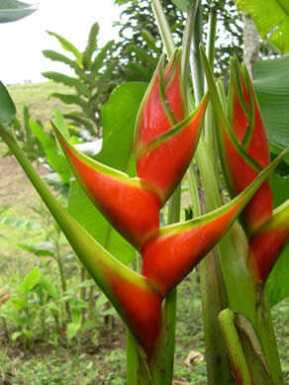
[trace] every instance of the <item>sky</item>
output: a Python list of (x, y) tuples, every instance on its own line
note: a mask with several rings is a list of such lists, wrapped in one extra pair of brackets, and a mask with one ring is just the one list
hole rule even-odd
[(112, 4), (114, 0), (38, 0), (39, 6), (39, 10), (30, 16), (19, 21), (5, 24), (0, 24), (0, 42), (1, 46), (0, 79), (7, 84), (22, 83), (28, 81), (36, 82), (44, 80), (41, 76), (41, 72), (50, 71), (63, 70), (62, 66), (57, 66), (49, 60), (44, 58), (41, 52), (45, 49), (52, 49), (62, 51), (59, 45), (53, 37), (47, 35), (46, 31), (48, 30), (59, 33), (71, 41), (79, 48), (84, 48), (91, 25), (97, 20), (100, 25), (100, 45), (117, 36), (117, 30), (112, 27), (113, 22), (118, 20), (120, 11), (118, 7)]

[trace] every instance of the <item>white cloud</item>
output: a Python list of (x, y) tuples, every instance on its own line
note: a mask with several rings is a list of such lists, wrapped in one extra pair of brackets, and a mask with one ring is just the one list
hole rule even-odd
[(47, 35), (46, 31), (49, 30), (56, 32), (70, 39), (77, 47), (84, 48), (90, 27), (95, 21), (99, 22), (101, 28), (100, 39), (101, 45), (106, 41), (116, 37), (116, 30), (112, 28), (112, 23), (119, 18), (119, 10), (117, 6), (113, 5), (113, 0), (40, 0), (39, 3), (39, 10), (30, 16), (17, 22), (4, 24), (0, 24), (0, 39), (1, 49), (0, 76), (1, 80), (7, 83), (16, 83), (30, 80), (35, 81), (41, 80), (41, 72), (49, 70), (56, 70), (55, 65), (43, 57), (41, 51), (45, 49), (54, 49), (58, 50), (58, 45), (54, 39)]

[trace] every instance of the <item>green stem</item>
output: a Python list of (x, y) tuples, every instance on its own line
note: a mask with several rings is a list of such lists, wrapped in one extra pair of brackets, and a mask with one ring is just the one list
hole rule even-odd
[(169, 58), (170, 57), (172, 56), (175, 50), (175, 47), (170, 29), (168, 22), (162, 8), (161, 4), (159, 0), (152, 0), (152, 7), (155, 17), (159, 30), (164, 47)]
[(209, 25), (208, 32), (206, 47), (206, 51), (209, 62), (212, 67), (214, 65), (215, 55), (215, 43), (216, 37), (217, 17), (217, 12), (215, 7), (214, 7), (210, 9), (208, 25)]
[(187, 17), (186, 26), (184, 32), (183, 41), (182, 48), (183, 46), (183, 51), (181, 67), (183, 89), (190, 91), (189, 87), (185, 87), (186, 82), (188, 81), (188, 77), (190, 65), (191, 49), (194, 29), (196, 24), (197, 15), (199, 6), (199, 0), (196, 0), (194, 6), (189, 6), (187, 10)]
[(224, 309), (219, 315), (219, 320), (221, 327), (226, 343), (228, 352), (230, 359), (231, 365), (234, 375), (237, 384), (244, 385), (252, 385), (251, 378), (244, 352), (234, 320), (234, 313), (228, 309)]
[(194, 91), (195, 103), (197, 106), (200, 102), (204, 94), (204, 75), (202, 69), (201, 60), (199, 52), (199, 46), (202, 40), (202, 7), (200, 3), (195, 11), (194, 9), (194, 18), (192, 17), (190, 21), (193, 25), (191, 29), (192, 29), (193, 33), (192, 37), (191, 54), (191, 66), (193, 85)]
[[(217, 320), (218, 314), (226, 305), (224, 289), (217, 256), (216, 252), (211, 252), (200, 265), (201, 291), (203, 311), (203, 316), (206, 351), (206, 356), (208, 375), (208, 385), (226, 385), (231, 384), (231, 377), (227, 358), (225, 352), (225, 346)], [(201, 176), (203, 186), (205, 194), (205, 202), (200, 202), (198, 198), (196, 200), (196, 194), (193, 195), (195, 211), (204, 213), (205, 209), (213, 209), (221, 205), (221, 200), (215, 163), (212, 156), (214, 150), (210, 148), (205, 136), (206, 135), (202, 135), (199, 144), (196, 157)], [(202, 25), (201, 18), (201, 5), (195, 14), (196, 20), (193, 30), (192, 49), (192, 75), (195, 103), (198, 104), (203, 96), (204, 92), (204, 78), (199, 51), (199, 46), (201, 42)], [(213, 44), (214, 29), (216, 26), (216, 15), (212, 13), (210, 25), (211, 25), (210, 32), (209, 45)], [(207, 132), (212, 128), (207, 126), (211, 121), (211, 115), (207, 114), (205, 130)], [(214, 50), (210, 46), (208, 49), (212, 54), (212, 62)]]

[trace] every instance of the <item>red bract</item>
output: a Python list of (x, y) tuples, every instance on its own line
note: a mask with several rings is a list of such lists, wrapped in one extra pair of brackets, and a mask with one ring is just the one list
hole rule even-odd
[[(239, 193), (245, 189), (262, 169), (269, 163), (269, 150), (264, 125), (252, 83), (244, 66), (241, 70), (238, 65), (232, 67), (229, 101), (230, 99), (229, 120), (225, 114), (208, 62), (202, 51), (203, 59), (212, 102), (219, 130), (218, 135), (223, 163), (229, 186), (233, 194)], [(252, 272), (257, 281), (264, 283), (278, 258), (281, 251), (289, 239), (289, 215), (286, 205), (272, 212), (272, 192), (269, 182), (264, 182), (255, 194), (243, 213), (245, 228), (248, 234), (249, 248), (249, 264), (252, 268)]]
[(216, 211), (213, 215), (211, 214), (196, 219), (183, 224), (170, 226), (161, 230), (160, 236), (146, 243), (142, 251), (143, 259), (143, 274), (153, 282), (159, 289), (164, 296), (182, 280), (197, 264), (219, 240), (224, 234), (232, 222), (240, 212), (241, 202), (237, 201), (234, 204)]
[(268, 221), (255, 233), (251, 236), (249, 244), (250, 248), (249, 260), (254, 272), (254, 276), (258, 282), (265, 282), (267, 278), (289, 238), (289, 209), (288, 202), (285, 203), (274, 211), (272, 218)]
[[(269, 149), (264, 126), (256, 96), (249, 76), (244, 66), (240, 71), (237, 65), (232, 67), (230, 90), (231, 111), (230, 112), (231, 134), (223, 130), (221, 133), (221, 139), (224, 163), (232, 193), (237, 194), (241, 192), (256, 176), (262, 168), (269, 164), (270, 158)], [(268, 182), (265, 182), (245, 209), (243, 215), (248, 232), (251, 233), (268, 220), (272, 214), (272, 192)]]
[(123, 310), (125, 319), (128, 325), (133, 332), (138, 341), (148, 354), (151, 354), (159, 335), (161, 324), (161, 306), (162, 298), (160, 294), (147, 283), (146, 285), (138, 285), (134, 282), (130, 282), (116, 275), (108, 275), (107, 278), (112, 288), (113, 293), (118, 299), (119, 303)]
[(148, 239), (155, 235), (159, 227), (159, 216), (160, 202), (158, 197), (146, 187), (146, 184), (136, 178), (130, 178), (125, 174), (112, 169), (81, 154), (70, 145), (68, 143), (61, 134), (57, 131), (58, 138), (66, 154), (70, 161), (79, 180), (94, 203), (117, 229), (132, 243), (138, 248)]
[(137, 155), (137, 173), (139, 177), (146, 181), (159, 196), (163, 204), (164, 204), (182, 178), (191, 160), (197, 145), (201, 129), (201, 125), (207, 104), (207, 96), (192, 116), (182, 122), (171, 129), (168, 133), (156, 138), (151, 142), (142, 148)]
[(148, 183), (151, 187), (159, 196), (163, 204), (164, 204), (182, 178), (191, 160), (197, 145), (200, 133), (201, 125), (207, 104), (207, 98), (204, 99), (195, 113), (185, 119), (184, 116), (185, 106), (183, 92), (181, 85), (181, 70), (180, 55), (177, 51), (171, 62), (165, 68), (162, 60), (155, 73), (150, 86), (140, 109), (137, 120), (136, 129), (135, 147), (137, 159), (137, 175)]

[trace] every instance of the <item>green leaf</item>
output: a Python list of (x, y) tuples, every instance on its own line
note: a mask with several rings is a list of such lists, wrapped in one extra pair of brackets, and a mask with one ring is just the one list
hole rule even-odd
[(63, 103), (71, 105), (71, 104), (75, 104), (79, 106), (83, 109), (85, 109), (89, 106), (87, 102), (79, 96), (78, 95), (68, 94), (57, 93), (53, 93), (51, 96), (55, 97), (61, 100)]
[(21, 285), (20, 286), (21, 290), (22, 290), (26, 293), (30, 291), (35, 288), (36, 285), (38, 285), (42, 278), (42, 274), (38, 267), (35, 267), (26, 275)]
[(25, 244), (21, 243), (17, 245), (22, 249), (39, 257), (46, 257), (48, 256), (53, 257), (55, 256), (55, 252), (54, 245), (50, 242), (40, 242), (42, 243), (34, 244)]
[(114, 41), (109, 41), (109, 42), (105, 44), (105, 46), (101, 48), (92, 65), (92, 72), (95, 76), (97, 73), (103, 65), (103, 63), (108, 53), (112, 48), (114, 44)]
[(273, 192), (273, 202), (274, 208), (278, 207), (279, 206), (289, 198), (289, 178), (284, 178), (280, 176), (275, 173), (272, 177), (271, 180), (271, 184)]
[(7, 125), (8, 125), (14, 120), (16, 113), (16, 109), (13, 101), (8, 92), (6, 88), (3, 84), (4, 83), (0, 82), (0, 124)]
[[(289, 282), (288, 278), (289, 270), (289, 245), (287, 245), (279, 257), (267, 281), (266, 285), (266, 289), (271, 306), (276, 305), (284, 299), (289, 297)], [(278, 207), (289, 198), (289, 178), (283, 178), (275, 174), (272, 178), (271, 184), (272, 186), (274, 202), (274, 207)]]
[(94, 23), (91, 28), (90, 31), (87, 45), (83, 54), (83, 58), (82, 62), (84, 67), (89, 69), (90, 68), (92, 63), (91, 64), (92, 57), (97, 48), (97, 38), (99, 31), (99, 25), (98, 23)]
[(67, 326), (67, 331), (66, 331), (68, 339), (70, 340), (74, 338), (77, 334), (78, 332), (81, 328), (81, 322), (70, 322)]
[(16, 21), (30, 15), (37, 10), (37, 5), (33, 5), (22, 2), (15, 0), (1, 0), (0, 5), (0, 23), (4, 23)]
[(79, 80), (76, 78), (71, 77), (60, 73), (54, 72), (45, 72), (41, 74), (48, 79), (58, 83), (64, 84), (64, 85), (72, 87), (76, 87), (78, 84)]
[(289, 4), (287, 0), (265, 0), (267, 1), (259, 0), (236, 0), (237, 6), (244, 12), (251, 16), (255, 22), (261, 36), (266, 39), (283, 52), (289, 52)]
[(146, 83), (136, 82), (131, 82), (117, 87), (112, 93), (108, 101), (104, 106), (102, 110), (103, 136), (103, 151), (97, 156), (97, 160), (106, 164), (111, 167), (116, 168), (123, 171), (128, 172), (132, 175), (132, 170), (129, 170), (130, 161), (131, 159), (134, 136), (134, 129), (137, 111), (144, 95), (147, 85)]
[(69, 181), (71, 174), (71, 170), (68, 162), (62, 152), (58, 148), (57, 144), (54, 137), (49, 134), (45, 132), (44, 128), (36, 121), (30, 120), (30, 126), (33, 133), (40, 143), (46, 156), (47, 161), (53, 170), (59, 174), (63, 182), (66, 183)]
[(68, 52), (73, 54), (76, 59), (78, 64), (81, 65), (82, 61), (82, 55), (80, 51), (69, 41), (62, 36), (54, 32), (48, 32), (49, 35), (55, 37), (59, 42), (64, 50)]
[(194, 2), (193, 0), (172, 0), (172, 1), (180, 10), (185, 11), (187, 10), (188, 6), (193, 6)]
[(289, 146), (289, 57), (285, 55), (285, 57), (278, 59), (262, 61), (257, 62), (254, 68), (254, 84), (269, 138), (270, 143), (280, 148), (280, 151), (288, 146)]
[(41, 285), (41, 286), (49, 296), (55, 300), (59, 298), (59, 295), (60, 293), (57, 287), (52, 280), (44, 276), (43, 276), (40, 283)]
[(284, 299), (289, 297), (289, 282), (288, 278), (289, 270), (288, 268), (289, 264), (289, 245), (287, 245), (279, 257), (277, 262), (274, 267), (267, 281), (266, 285), (266, 289), (270, 304), (272, 306), (276, 305)]
[(51, 50), (44, 50), (42, 52), (45, 57), (53, 61), (60, 62), (65, 64), (72, 68), (74, 70), (79, 68), (76, 62), (65, 56), (55, 51)]

